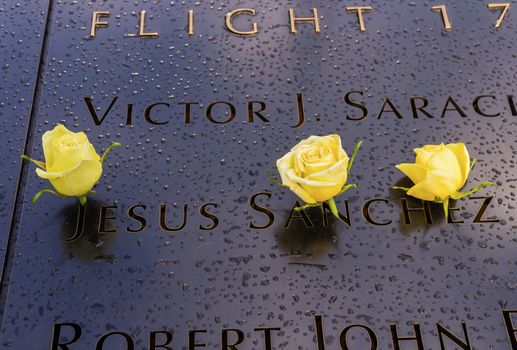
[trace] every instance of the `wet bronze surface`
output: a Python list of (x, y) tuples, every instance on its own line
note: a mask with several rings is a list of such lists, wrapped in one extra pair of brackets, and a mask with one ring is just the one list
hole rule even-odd
[[(78, 202), (45, 195), (32, 207), (30, 197), (48, 184), (29, 166), (19, 190), (18, 209), (3, 290), (2, 349), (57, 348), (70, 341), (69, 349), (149, 349), (169, 346), (175, 349), (216, 349), (239, 342), (238, 349), (267, 349), (268, 338), (272, 349), (340, 349), (367, 349), (373, 338), (364, 326), (373, 332), (379, 349), (393, 348), (393, 332), (404, 338), (419, 329), (425, 349), (440, 349), (440, 324), (459, 338), (456, 343), (445, 336), (446, 350), (467, 342), (463, 322), (471, 349), (512, 349), (502, 311), (516, 309), (515, 142), (516, 123), (515, 16), (511, 8), (499, 29), (493, 28), (500, 13), (479, 2), (445, 3), (452, 30), (446, 31), (441, 13), (430, 8), (438, 4), (369, 2), (372, 10), (363, 12), (365, 31), (359, 29), (358, 14), (333, 1), (288, 2), (252, 1), (223, 3), (136, 2), (53, 2), (47, 29), (46, 54), (36, 113), (32, 116), (28, 154), (42, 160), (41, 135), (59, 122), (75, 131), (84, 130), (99, 152), (115, 140), (124, 145), (110, 153), (101, 179), (87, 205), (82, 236), (68, 243), (76, 228)], [(359, 185), (336, 199), (346, 221), (324, 216), (319, 208), (306, 209), (306, 218), (290, 212), (298, 199), (294, 194), (271, 183), (266, 174), (291, 147), (308, 136), (338, 133), (350, 154), (357, 140), (364, 140), (349, 181)], [(393, 165), (414, 160), (413, 147), (442, 142), (466, 142), (472, 157), (478, 160), (465, 187), (469, 189), (484, 180), (498, 183), (454, 204), (453, 220), (461, 223), (447, 223), (439, 205), (431, 205), (427, 214), (412, 211), (410, 225), (403, 219), (404, 205), (415, 208), (423, 205), (390, 186), (410, 184)], [(23, 102), (2, 102), (4, 174), (1, 224), (7, 228), (14, 197), (31, 96), (27, 91)], [(34, 82), (39, 52), (34, 48), (32, 65), (25, 68), (9, 54), (9, 79), (1, 88), (5, 100), (27, 74)], [(238, 13), (231, 22), (237, 31), (252, 31), (256, 21), (258, 34), (237, 35), (226, 28), (225, 14), (238, 8), (254, 8), (257, 14)], [(299, 17), (310, 17), (317, 7), (320, 33), (316, 33), (313, 22), (295, 22), (296, 34), (290, 31), (289, 8)], [(19, 26), (32, 33), (40, 31), (36, 8), (30, 8)], [(98, 20), (109, 22), (90, 37), (93, 11), (110, 11)], [(193, 11), (193, 35), (189, 35), (188, 12)], [(401, 341), (402, 348), (416, 348), (417, 341)], [(9, 39), (8, 53), (17, 51), (16, 39)], [(11, 111), (15, 107), (25, 112), (16, 115), (14, 126)], [(18, 10), (5, 6), (8, 19)], [(145, 9), (145, 27), (139, 27)]]

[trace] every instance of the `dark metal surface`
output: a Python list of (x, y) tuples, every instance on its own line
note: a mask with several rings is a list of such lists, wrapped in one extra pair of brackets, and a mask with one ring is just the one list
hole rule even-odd
[(36, 3), (5, 1), (0, 1), (0, 63), (1, 67), (0, 82), (0, 150), (0, 160), (2, 167), (0, 174), (0, 272), (3, 268), (7, 249), (21, 166), (20, 156), (25, 150), (27, 132), (37, 77), (38, 68), (44, 35), (48, 1), (40, 1)]
[[(292, 2), (251, 1), (224, 3), (203, 2), (190, 5), (177, 2), (55, 2), (33, 154), (41, 159), (40, 136), (59, 122), (74, 130), (85, 130), (98, 150), (117, 140), (125, 146), (110, 153), (102, 178), (88, 206), (85, 233), (74, 243), (65, 242), (74, 230), (77, 203), (44, 196), (36, 206), (30, 206), (30, 197), (46, 184), (30, 171), (3, 322), (0, 345), (12, 349), (50, 348), (54, 323), (75, 323), (82, 328), (81, 338), (70, 349), (93, 349), (105, 333), (128, 332), (138, 349), (148, 349), (150, 331), (171, 331), (173, 349), (188, 348), (188, 330), (207, 330), (195, 336), (210, 349), (220, 348), (221, 328), (239, 328), (245, 333), (241, 349), (264, 348), (264, 332), (253, 330), (259, 327), (281, 327), (273, 333), (273, 349), (317, 349), (315, 315), (322, 315), (327, 349), (338, 349), (340, 331), (349, 324), (366, 324), (374, 330), (381, 349), (392, 348), (389, 324), (396, 324), (401, 337), (413, 333), (412, 324), (420, 324), (426, 349), (440, 349), (435, 323), (440, 323), (463, 339), (461, 323), (465, 321), (472, 349), (511, 349), (500, 310), (516, 309), (515, 144), (516, 121), (506, 95), (517, 96), (515, 64), (515, 15), (511, 10), (499, 31), (492, 28), (498, 15), (478, 1), (447, 3), (453, 29), (445, 34), (439, 14), (431, 11), (431, 3), (394, 3), (371, 1), (373, 11), (365, 15), (367, 32), (358, 31), (357, 17), (332, 0), (303, 2), (295, 7), (299, 16), (309, 16), (311, 7), (318, 7), (322, 32), (316, 35), (311, 24), (299, 24), (297, 35), (289, 33), (288, 8), (295, 6)], [(333, 219), (325, 228), (318, 208), (308, 211), (314, 227), (307, 229), (299, 218), (284, 227), (297, 197), (269, 182), (266, 171), (299, 140), (314, 134), (339, 133), (349, 154), (357, 140), (365, 140), (349, 180), (359, 185), (339, 198), (349, 200), (351, 225)], [(393, 165), (413, 160), (413, 147), (440, 142), (466, 142), (473, 158), (479, 159), (466, 187), (491, 179), (499, 186), (482, 190), (478, 196), (494, 196), (483, 218), (500, 220), (492, 223), (474, 223), (483, 200), (460, 200), (455, 217), (465, 223), (447, 225), (438, 207), (433, 207), (433, 224), (427, 224), (418, 213), (410, 226), (402, 222), (401, 194), (389, 188), (404, 178)], [(224, 29), (224, 14), (237, 7), (256, 8), (259, 35), (241, 38)], [(236, 108), (236, 119), (226, 124), (212, 123), (204, 112), (215, 101), (230, 101)], [(265, 226), (268, 217), (249, 206), (250, 197), (259, 192), (270, 192), (272, 197), (260, 196), (258, 202), (274, 211), (275, 223), (267, 229), (250, 229), (250, 222)], [(109, 27), (99, 28), (95, 39), (88, 38), (92, 11), (110, 10)], [(385, 226), (371, 225), (362, 215), (363, 204), (374, 197), (389, 200), (372, 206), (373, 216), (393, 222)], [(160, 31), (159, 37), (144, 39), (124, 36), (136, 32), (140, 10), (147, 10), (147, 31)], [(410, 100), (414, 96), (426, 96), (433, 118), (411, 116)], [(267, 124), (256, 117), (253, 123), (247, 122), (247, 101), (265, 101)], [(180, 226), (184, 205), (188, 205), (188, 220), (183, 229), (170, 233), (160, 228), (160, 206), (166, 205), (168, 226)], [(100, 125), (94, 123), (83, 97), (91, 97), (100, 118), (115, 96), (119, 98)], [(102, 207), (113, 206), (107, 211), (117, 232), (99, 234), (99, 215)], [(478, 95), (495, 95), (494, 103), (485, 99), (482, 107), (499, 117), (482, 117), (471, 105)], [(357, 122), (362, 111), (345, 103), (344, 94), (356, 90), (352, 97), (368, 106), (368, 117)], [(366, 348), (366, 333), (351, 332), (347, 344), (352, 348)], [(290, 127), (297, 124), (297, 93), (303, 93), (306, 121), (298, 128)], [(144, 108), (159, 101), (171, 104), (153, 109), (151, 118), (168, 124), (154, 125), (144, 119)], [(439, 117), (450, 95), (466, 112), (466, 118), (451, 110)], [(400, 109), (403, 119), (387, 111), (378, 118), (386, 96)], [(196, 35), (186, 35), (186, 12), (195, 9)], [(205, 203), (217, 203), (205, 209), (219, 218), (218, 227), (205, 231), (213, 222), (199, 213)], [(108, 338), (104, 349), (127, 349), (121, 335)], [(138, 233), (139, 222), (128, 217), (128, 210), (136, 205), (135, 212), (146, 219), (145, 228)], [(186, 124), (182, 102), (194, 102), (190, 124)], [(127, 104), (132, 104), (132, 125), (126, 125)], [(60, 340), (71, 339), (71, 326), (64, 327)], [(222, 105), (214, 107), (215, 120), (223, 120)], [(250, 26), (247, 15), (236, 19), (237, 26)]]

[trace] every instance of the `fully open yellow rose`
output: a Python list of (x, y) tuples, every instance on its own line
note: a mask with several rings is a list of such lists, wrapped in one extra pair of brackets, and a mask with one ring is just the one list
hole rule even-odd
[(276, 162), (283, 184), (291, 190), (307, 203), (312, 204), (326, 201), (338, 194), (343, 188), (347, 180), (347, 174), (349, 159), (346, 153), (342, 148), (340, 136), (335, 134), (326, 136), (311, 136), (307, 139), (303, 140), (295, 146), (285, 155)]
[(37, 175), (44, 179), (48, 179), (58, 193), (67, 196), (82, 196), (87, 194), (92, 188), (102, 175), (102, 164), (100, 156), (97, 153), (84, 132), (79, 132), (75, 133), (68, 130), (65, 126), (58, 124), (53, 130), (45, 132), (42, 138), (42, 144), (45, 160), (45, 169), (36, 169)]
[(459, 191), (464, 185), (468, 177), (470, 170), (470, 158), (467, 149), (463, 143), (455, 143), (444, 145), (443, 143), (439, 145), (428, 145), (414, 149), (416, 156), (415, 163), (411, 164), (405, 163), (395, 166), (412, 180), (415, 185), (408, 190), (407, 194), (420, 199), (428, 201), (443, 201)]

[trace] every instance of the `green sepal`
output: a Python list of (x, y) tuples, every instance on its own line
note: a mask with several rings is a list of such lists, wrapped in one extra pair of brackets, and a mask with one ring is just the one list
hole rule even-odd
[(322, 205), (323, 203), (321, 202), (317, 202), (319, 203), (314, 203), (306, 204), (302, 206), (296, 207), (293, 209), (297, 212), (299, 212), (305, 209), (312, 207), (317, 207)]
[(274, 179), (273, 175), (268, 171), (267, 173), (268, 177), (272, 183), (276, 184), (277, 185), (282, 187), (289, 188), (289, 186), (283, 184)]
[(85, 195), (78, 197), (78, 198), (81, 205), (82, 206), (84, 207), (85, 206), (87, 202), (87, 198), (86, 195)]
[(410, 188), (398, 186), (392, 186), (392, 189), (398, 190), (402, 190), (406, 192), (410, 189)]
[(104, 162), (105, 158), (110, 151), (115, 148), (123, 146), (122, 145), (122, 144), (117, 142), (113, 142), (105, 151), (102, 156), (100, 160), (102, 164)]
[(61, 198), (68, 198), (52, 190), (48, 189), (43, 189), (34, 195), (31, 201), (32, 205), (34, 205), (44, 193), (48, 193), (52, 194)]
[(328, 198), (327, 202), (329, 206), (331, 212), (335, 217), (339, 218), (339, 213), (335, 202), (333, 197), (329, 199)]
[(477, 161), (476, 159), (472, 159), (470, 166), (469, 172), (471, 169), (472, 171), (472, 169), (477, 162)]
[(349, 160), (348, 166), (347, 169), (347, 173), (350, 174), (351, 169), (354, 162), (354, 160), (363, 142), (364, 141), (358, 141), (355, 146), (352, 154)]
[(473, 189), (467, 192), (463, 192), (459, 191), (451, 195), (450, 198), (457, 200), (468, 196), (475, 193), (481, 189), (485, 187), (492, 186), (496, 186), (496, 184), (492, 182), (484, 182), (480, 184)]
[(349, 185), (345, 185), (338, 194), (334, 195), (337, 196), (338, 196), (342, 194), (351, 188), (355, 188), (358, 186), (355, 184), (347, 184)]
[(36, 165), (44, 170), (46, 170), (46, 164), (43, 162), (32, 159), (32, 158), (22, 154), (20, 157), (22, 159), (30, 161)]

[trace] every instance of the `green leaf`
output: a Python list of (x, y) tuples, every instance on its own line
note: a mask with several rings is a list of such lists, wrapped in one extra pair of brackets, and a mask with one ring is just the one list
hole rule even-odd
[(472, 169), (477, 162), (476, 158), (475, 160), (474, 158), (471, 162), (470, 166), (470, 170), (472, 170)]
[(392, 186), (392, 189), (398, 190), (402, 190), (406, 192), (410, 189), (410, 188), (398, 186)]
[(298, 212), (308, 208), (313, 207), (321, 206), (323, 203), (318, 202), (318, 203), (305, 204), (305, 205), (297, 207), (294, 208), (295, 211)]
[(271, 182), (282, 187), (289, 188), (289, 186), (283, 184), (275, 180), (272, 174), (268, 171), (267, 173), (269, 178)]
[(52, 190), (48, 189), (43, 189), (34, 195), (31, 201), (32, 205), (34, 205), (44, 193), (49, 193), (61, 198), (68, 198)]
[(485, 187), (492, 186), (496, 186), (496, 184), (492, 182), (483, 182), (470, 191), (464, 192), (459, 191), (455, 193), (450, 196), (452, 199), (457, 200), (468, 196), (475, 193), (481, 189)]
[(33, 162), (36, 165), (44, 170), (46, 170), (46, 166), (44, 162), (39, 161), (32, 159), (32, 158), (25, 155), (21, 155), (20, 158), (26, 160)]
[(82, 206), (84, 207), (85, 206), (87, 202), (87, 198), (86, 195), (85, 195), (78, 197), (78, 198), (81, 205)]
[(112, 149), (123, 146), (122, 145), (122, 144), (117, 142), (113, 142), (105, 151), (100, 159), (101, 163), (104, 162), (105, 159), (109, 151), (110, 152)]
[(363, 142), (364, 141), (358, 141), (355, 146), (352, 154), (349, 160), (348, 166), (347, 168), (347, 172), (350, 173), (350, 172), (356, 156)]
[(327, 202), (329, 206), (330, 210), (335, 217), (339, 218), (339, 213), (336, 204), (334, 200), (334, 198), (331, 198), (327, 200)]
[(337, 196), (338, 196), (342, 194), (351, 188), (355, 188), (357, 187), (356, 184), (347, 184), (349, 185), (345, 185), (338, 194), (334, 195)]

